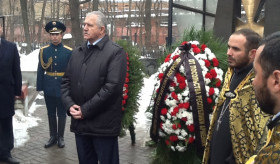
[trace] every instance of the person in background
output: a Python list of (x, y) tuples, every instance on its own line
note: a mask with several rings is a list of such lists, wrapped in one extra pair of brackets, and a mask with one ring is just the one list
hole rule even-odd
[(120, 46), (110, 40), (106, 33), (107, 21), (105, 15), (99, 11), (95, 11), (87, 14), (84, 23), (84, 39), (87, 41), (81, 46), (76, 48), (73, 53), (62, 81), (62, 99), (68, 114), (71, 118), (70, 130), (75, 133), (77, 150), (80, 164), (96, 163), (105, 164), (119, 164), (118, 139), (120, 131), (122, 116), (122, 99), (123, 87), (125, 80), (127, 64), (125, 51)]
[(280, 64), (280, 33), (276, 32), (266, 38), (261, 46), (258, 48), (255, 61), (254, 62), (254, 68), (256, 76), (253, 82), (257, 99), (259, 103), (261, 108), (264, 112), (269, 114), (274, 115), (272, 119), (267, 125), (269, 130), (266, 143), (260, 151), (256, 155), (252, 156), (246, 164), (258, 164), (265, 163), (269, 164), (280, 163)]
[[(65, 145), (64, 140), (64, 134), (66, 119), (66, 110), (63, 105), (61, 99), (61, 95), (60, 88), (62, 79), (62, 75), (63, 76), (72, 52), (71, 48), (67, 46), (62, 44), (63, 32), (67, 29), (63, 23), (56, 21), (51, 21), (45, 25), (45, 29), (50, 35), (51, 43), (46, 46), (41, 48), (39, 55), (39, 60), (37, 74), (37, 91), (43, 91), (48, 115), (49, 126), (50, 138), (44, 147), (47, 148), (57, 143), (58, 147), (62, 149)], [(56, 120), (58, 116), (58, 121)]]
[(215, 109), (213, 115), (208, 133), (202, 164), (220, 164), (229, 163), (244, 164), (258, 149), (264, 135), (266, 124), (269, 118), (269, 115), (265, 115), (260, 109), (255, 96), (252, 82), (255, 76), (253, 69), (253, 63), (258, 45), (261, 39), (259, 35), (250, 29), (241, 29), (241, 30), (234, 32), (230, 37), (228, 41), (228, 48), (227, 52), (229, 68), (226, 74), (223, 86)]
[[(10, 42), (0, 37), (0, 105), (1, 103), (0, 112), (0, 162), (5, 162), (11, 164), (16, 164), (21, 163), (11, 156), (11, 151), (14, 147), (13, 123), (13, 116), (15, 113), (14, 108), (15, 96), (21, 96), (22, 80), (20, 65), (20, 59), (16, 44)], [(0, 27), (0, 36), (2, 36), (3, 30), (2, 24)]]

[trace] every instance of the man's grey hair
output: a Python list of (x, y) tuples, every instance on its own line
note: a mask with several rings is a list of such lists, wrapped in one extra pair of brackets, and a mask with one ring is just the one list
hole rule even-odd
[(86, 16), (96, 15), (97, 17), (97, 22), (96, 22), (99, 27), (104, 26), (105, 28), (105, 32), (107, 32), (107, 19), (105, 15), (101, 12), (99, 11), (94, 11), (87, 13)]

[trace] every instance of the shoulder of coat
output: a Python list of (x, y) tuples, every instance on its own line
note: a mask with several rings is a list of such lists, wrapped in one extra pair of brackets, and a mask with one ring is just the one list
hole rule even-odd
[(42, 50), (46, 48), (50, 46), (48, 45), (45, 46), (40, 49)]
[(72, 51), (72, 48), (68, 46), (64, 45), (63, 46), (63, 47), (71, 51)]
[(114, 42), (112, 42), (113, 45), (119, 48), (123, 48), (121, 46)]

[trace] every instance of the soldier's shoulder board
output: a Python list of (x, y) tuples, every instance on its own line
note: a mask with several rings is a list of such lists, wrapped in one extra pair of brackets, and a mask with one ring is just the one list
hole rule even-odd
[(46, 48), (50, 46), (48, 45), (45, 46), (40, 49), (42, 50)]
[(64, 48), (65, 48), (71, 51), (72, 51), (72, 48), (68, 46), (64, 45), (63, 44)]

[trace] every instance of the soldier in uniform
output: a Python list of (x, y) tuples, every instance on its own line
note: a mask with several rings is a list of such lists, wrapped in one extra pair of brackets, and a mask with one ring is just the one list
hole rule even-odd
[[(39, 55), (39, 60), (37, 74), (37, 91), (43, 91), (47, 109), (48, 115), (49, 125), (50, 137), (49, 141), (45, 145), (45, 149), (57, 143), (58, 147), (62, 149), (65, 145), (64, 140), (64, 134), (66, 119), (66, 110), (63, 105), (61, 99), (61, 95), (60, 90), (61, 80), (65, 70), (68, 62), (72, 53), (72, 49), (70, 47), (66, 46), (61, 43), (63, 35), (63, 32), (67, 29), (63, 23), (56, 21), (51, 21), (45, 25), (45, 30), (50, 34), (51, 42), (50, 44), (46, 46), (41, 48)], [(58, 121), (56, 120), (58, 116)]]

